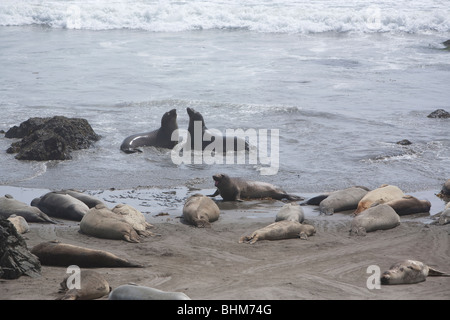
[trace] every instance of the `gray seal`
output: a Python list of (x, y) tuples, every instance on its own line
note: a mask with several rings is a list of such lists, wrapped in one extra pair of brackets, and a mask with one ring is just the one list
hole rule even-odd
[(413, 260), (405, 260), (394, 264), (386, 271), (381, 275), (380, 280), (381, 284), (385, 285), (404, 284), (410, 284), (417, 283), (425, 281), (427, 276), (442, 276), (449, 277), (450, 275), (437, 270), (428, 266), (422, 262)]
[(303, 198), (298, 196), (289, 194), (280, 188), (269, 183), (265, 182), (255, 181), (234, 177), (230, 177), (225, 174), (217, 174), (212, 176), (217, 189), (214, 194), (208, 196), (213, 197), (220, 195), (224, 201), (242, 201), (245, 199), (264, 199), (268, 198), (278, 200), (286, 199), (290, 201), (296, 201), (303, 200)]
[(353, 218), (351, 225), (350, 235), (364, 235), (368, 232), (371, 232), (379, 230), (385, 230), (393, 228), (400, 224), (400, 218), (399, 216), (392, 207), (386, 204), (379, 204), (364, 211), (359, 214)]
[(406, 215), (418, 213), (429, 213), (431, 206), (431, 202), (427, 200), (420, 200), (410, 195), (407, 195), (403, 197), (385, 203), (390, 206), (395, 210), (397, 214), (401, 216)]
[(36, 222), (51, 223), (55, 224), (56, 222), (51, 219), (48, 215), (43, 212), (38, 208), (14, 199), (11, 195), (8, 194), (3, 197), (0, 197), (0, 217), (7, 218), (14, 215), (23, 217), (27, 222)]
[(301, 206), (296, 202), (292, 202), (290, 203), (284, 204), (277, 214), (275, 220), (275, 222), (284, 220), (295, 221), (302, 223), (304, 220), (304, 212)]
[(108, 298), (110, 300), (191, 300), (187, 295), (181, 292), (170, 292), (164, 291), (154, 288), (144, 286), (140, 286), (135, 284), (126, 284), (118, 287), (111, 291)]
[(128, 153), (142, 152), (141, 147), (153, 146), (154, 147), (172, 149), (178, 142), (178, 137), (174, 137), (174, 140), (172, 140), (172, 135), (177, 133), (178, 126), (177, 121), (177, 114), (176, 109), (172, 109), (164, 114), (161, 119), (161, 124), (160, 128), (149, 132), (135, 134), (125, 138), (120, 147), (123, 152)]
[(99, 199), (77, 190), (71, 189), (65, 189), (67, 190), (55, 191), (53, 192), (60, 194), (67, 194), (81, 201), (86, 204), (89, 208), (95, 207), (98, 204), (103, 204), (103, 202)]
[(214, 201), (207, 197), (201, 194), (194, 194), (187, 199), (183, 207), (183, 219), (189, 224), (194, 225), (198, 227), (210, 227), (212, 222), (217, 221), (219, 217), (220, 213), (220, 209)]
[(67, 282), (72, 275), (68, 275), (60, 284), (61, 289), (59, 291), (60, 293), (64, 293), (64, 295), (56, 300), (92, 300), (101, 298), (109, 294), (111, 290), (111, 288), (107, 280), (100, 273), (93, 270), (81, 270), (79, 275), (80, 279), (79, 288), (71, 288), (70, 290)]
[(319, 205), (319, 209), (321, 213), (330, 214), (337, 212), (345, 211), (350, 210), (355, 210), (361, 200), (369, 191), (367, 188), (363, 187), (356, 186), (332, 192), (325, 198), (321, 201)]
[(140, 264), (131, 262), (107, 251), (92, 249), (74, 245), (62, 243), (59, 241), (54, 240), (40, 243), (32, 248), (30, 252), (38, 257), (42, 265), (67, 267), (71, 265), (76, 265), (83, 269), (83, 267), (90, 268), (113, 267), (115, 268), (122, 267), (144, 267)]
[(36, 206), (43, 212), (52, 217), (64, 219), (77, 221), (81, 221), (84, 215), (89, 211), (89, 207), (83, 202), (75, 198), (68, 194), (55, 192), (49, 192), (39, 198), (35, 198), (31, 203), (32, 206)]
[(271, 224), (255, 231), (249, 236), (242, 236), (239, 241), (239, 243), (248, 243), (253, 244), (260, 240), (275, 240), (288, 239), (299, 238), (305, 240), (316, 233), (314, 226), (306, 224), (302, 224), (296, 221), (282, 220)]

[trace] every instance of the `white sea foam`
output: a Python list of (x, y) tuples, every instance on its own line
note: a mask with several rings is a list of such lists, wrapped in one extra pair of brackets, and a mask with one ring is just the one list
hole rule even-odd
[(120, 29), (138, 29), (157, 32), (173, 32), (191, 30), (224, 29), (245, 29), (260, 32), (303, 33), (339, 32), (405, 32), (409, 33), (438, 32), (450, 32), (450, 8), (448, 1), (436, 0), (420, 1), (416, 0), (380, 1), (373, 1), (369, 4), (365, 0), (331, 1), (324, 0), (314, 1), (300, 0), (244, 1), (235, 0), (215, 1), (185, 0), (187, 1), (117, 0), (110, 1), (104, 0), (91, 1), (81, 0), (65, 1), (17, 0), (3, 0), (0, 4), (0, 26), (42, 25), (55, 28), (99, 30)]

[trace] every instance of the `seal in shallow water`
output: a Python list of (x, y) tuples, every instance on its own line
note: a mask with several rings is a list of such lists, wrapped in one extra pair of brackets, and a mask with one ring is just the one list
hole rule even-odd
[(395, 199), (399, 199), (405, 196), (402, 190), (396, 186), (385, 184), (378, 188), (368, 192), (359, 202), (357, 208), (354, 213), (356, 215), (362, 212), (370, 207), (376, 203), (382, 204)]
[(409, 284), (421, 282), (425, 281), (427, 276), (441, 276), (450, 277), (450, 275), (437, 270), (428, 266), (422, 262), (413, 260), (405, 260), (394, 264), (386, 271), (381, 275), (380, 280), (381, 284), (387, 285), (402, 284)]
[(30, 204), (37, 207), (49, 216), (69, 220), (80, 221), (83, 217), (89, 210), (89, 207), (83, 202), (75, 198), (68, 194), (55, 192), (49, 192), (39, 198), (35, 198)]
[(399, 216), (419, 213), (429, 213), (431, 206), (430, 201), (426, 200), (420, 200), (410, 195), (403, 196), (404, 197), (386, 202), (386, 204), (391, 206), (396, 212)]

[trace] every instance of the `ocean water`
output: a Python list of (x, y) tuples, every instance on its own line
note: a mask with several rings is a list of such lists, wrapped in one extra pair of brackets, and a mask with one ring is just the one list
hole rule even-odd
[[(411, 1), (307, 1), (303, 0), (251, 1), (81, 1), (7, 1), (0, 2), (0, 129), (5, 131), (31, 117), (49, 117), (57, 115), (85, 118), (102, 138), (90, 149), (74, 152), (72, 160), (39, 162), (17, 160), (5, 151), (13, 141), (0, 134), (0, 185), (28, 188), (96, 190), (146, 188), (174, 188), (215, 189), (211, 175), (219, 172), (274, 183), (295, 194), (329, 191), (360, 184), (374, 189), (384, 183), (397, 185), (406, 192), (439, 191), (444, 181), (450, 177), (450, 119), (428, 119), (428, 114), (437, 109), (450, 110), (450, 51), (444, 50), (443, 41), (450, 39), (450, 7), (445, 0)], [(201, 112), (208, 127), (224, 132), (228, 129), (279, 131), (278, 164), (276, 174), (263, 175), (261, 169), (269, 166), (259, 159), (257, 163), (199, 164), (174, 164), (170, 150), (147, 147), (142, 153), (126, 154), (119, 150), (121, 142), (129, 135), (158, 129), (163, 112), (177, 108), (179, 128), (188, 129), (187, 106)], [(408, 138), (413, 144), (404, 147), (395, 142)]]

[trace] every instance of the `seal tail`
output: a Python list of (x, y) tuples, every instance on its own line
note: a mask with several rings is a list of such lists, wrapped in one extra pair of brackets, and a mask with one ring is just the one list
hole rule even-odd
[(430, 267), (429, 266), (429, 271), (428, 276), (437, 276), (450, 277), (450, 274), (445, 273), (437, 270)]

